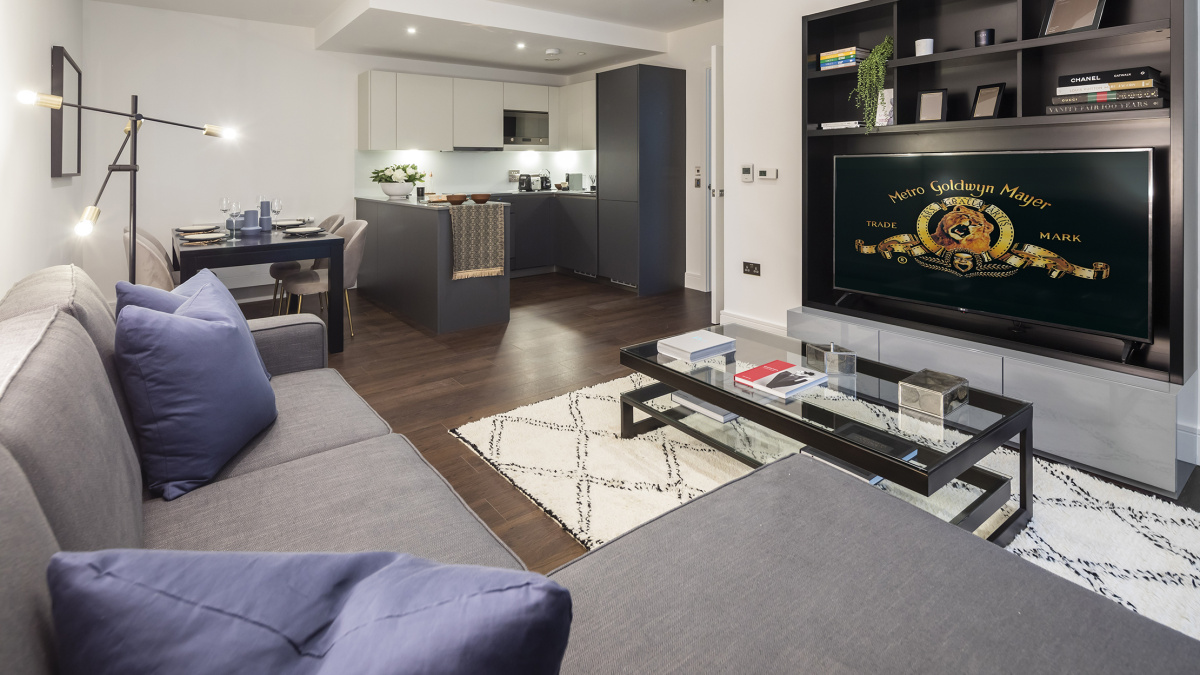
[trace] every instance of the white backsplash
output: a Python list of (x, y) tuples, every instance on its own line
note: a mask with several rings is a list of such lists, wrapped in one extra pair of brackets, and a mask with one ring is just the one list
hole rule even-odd
[(565, 151), (551, 152), (530, 150), (493, 152), (440, 152), (411, 150), (407, 151), (356, 151), (355, 193), (360, 197), (384, 197), (380, 188), (370, 181), (370, 173), (376, 169), (396, 164), (416, 164), (421, 171), (433, 174), (424, 182), (427, 192), (445, 193), (504, 192), (517, 190), (517, 183), (508, 181), (508, 170), (519, 170), (523, 173), (536, 174), (543, 169), (549, 171), (553, 182), (563, 182), (567, 173), (581, 173), (585, 175), (585, 188), (588, 175), (596, 173), (596, 151)]

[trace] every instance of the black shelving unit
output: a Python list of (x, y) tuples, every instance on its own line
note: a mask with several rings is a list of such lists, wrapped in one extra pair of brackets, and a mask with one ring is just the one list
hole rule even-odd
[[(809, 63), (804, 80), (803, 306), (950, 336), (1180, 384), (1195, 366), (1185, 358), (1185, 192), (1195, 189), (1196, 176), (1185, 176), (1184, 102), (1194, 95), (1187, 87), (1197, 65), (1188, 59), (1184, 41), (1194, 39), (1195, 8), (1180, 0), (1109, 0), (1100, 29), (1047, 37), (1038, 36), (1050, 0), (872, 0), (804, 17), (802, 38)], [(1123, 342), (1045, 326), (1014, 334), (1011, 321), (886, 299), (846, 295), (833, 289), (833, 159), (836, 155), (1141, 148), (1154, 148), (1153, 279), (1154, 343), (1127, 356)], [(1051, 116), (1045, 114), (1060, 75), (1147, 65), (1160, 70), (1169, 92), (1168, 109)], [(894, 88), (898, 124), (868, 134), (862, 129), (822, 130), (811, 128), (820, 123), (861, 119), (849, 98), (856, 81), (856, 68), (819, 72), (817, 59), (820, 52), (852, 46), (870, 49), (890, 35), (895, 39), (896, 57), (888, 64), (887, 87)], [(976, 86), (1004, 81), (1008, 87), (997, 119), (969, 119)], [(918, 124), (915, 120), (919, 90), (949, 89), (948, 121)], [(995, 28), (997, 45), (974, 48), (974, 31)], [(933, 37), (937, 53), (916, 57), (915, 40)]]

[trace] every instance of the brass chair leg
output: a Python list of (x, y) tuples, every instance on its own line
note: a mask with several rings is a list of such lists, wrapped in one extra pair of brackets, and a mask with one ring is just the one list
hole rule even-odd
[(298, 316), (301, 312), (302, 304), (304, 295), (300, 295), (298, 298), (297, 310), (297, 314)]
[(344, 289), (344, 296), (347, 315), (349, 321), (351, 337), (355, 336), (352, 316), (348, 295), (348, 289)]

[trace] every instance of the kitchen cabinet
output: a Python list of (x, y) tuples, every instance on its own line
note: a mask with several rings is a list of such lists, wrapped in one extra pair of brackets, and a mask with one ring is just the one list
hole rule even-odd
[(549, 112), (549, 87), (545, 86), (511, 83), (503, 83), (503, 110), (534, 112)]
[(597, 163), (599, 198), (598, 264), (599, 276), (637, 287), (639, 295), (651, 295), (683, 287), (686, 231), (685, 216), (687, 182), (685, 137), (686, 113), (684, 70), (643, 65), (639, 65), (598, 73), (596, 82), (597, 108)]
[(451, 78), (411, 74), (397, 73), (395, 87), (395, 140), (394, 148), (403, 150), (414, 149), (433, 151), (451, 151), (454, 146), (454, 86)]
[(592, 276), (597, 276), (598, 245), (597, 202), (594, 197), (559, 195), (556, 199), (559, 207), (558, 222), (554, 230), (554, 262), (558, 267)]
[(596, 150), (596, 84), (593, 80), (560, 88), (559, 113), (561, 120), (561, 136), (560, 147), (564, 150)]
[(453, 83), (454, 103), (453, 110), (454, 148), (503, 148), (504, 83), (454, 78)]
[(396, 150), (397, 82), (397, 73), (378, 71), (368, 71), (359, 75), (359, 92), (358, 149), (363, 150)]
[(558, 215), (559, 211), (557, 200), (549, 193), (521, 193), (523, 194), (503, 195), (495, 199), (510, 204), (512, 229), (511, 269), (515, 271), (553, 266), (555, 262), (555, 233), (559, 219)]

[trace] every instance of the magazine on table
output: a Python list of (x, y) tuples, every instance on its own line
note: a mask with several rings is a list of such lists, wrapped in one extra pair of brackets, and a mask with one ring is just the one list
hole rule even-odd
[(736, 347), (736, 339), (706, 330), (701, 330), (657, 341), (658, 352), (672, 358), (695, 362), (715, 356), (726, 354), (734, 351)]
[(735, 377), (736, 382), (762, 392), (785, 399), (806, 388), (826, 382), (828, 378), (826, 374), (783, 361), (779, 360), (739, 373)]

